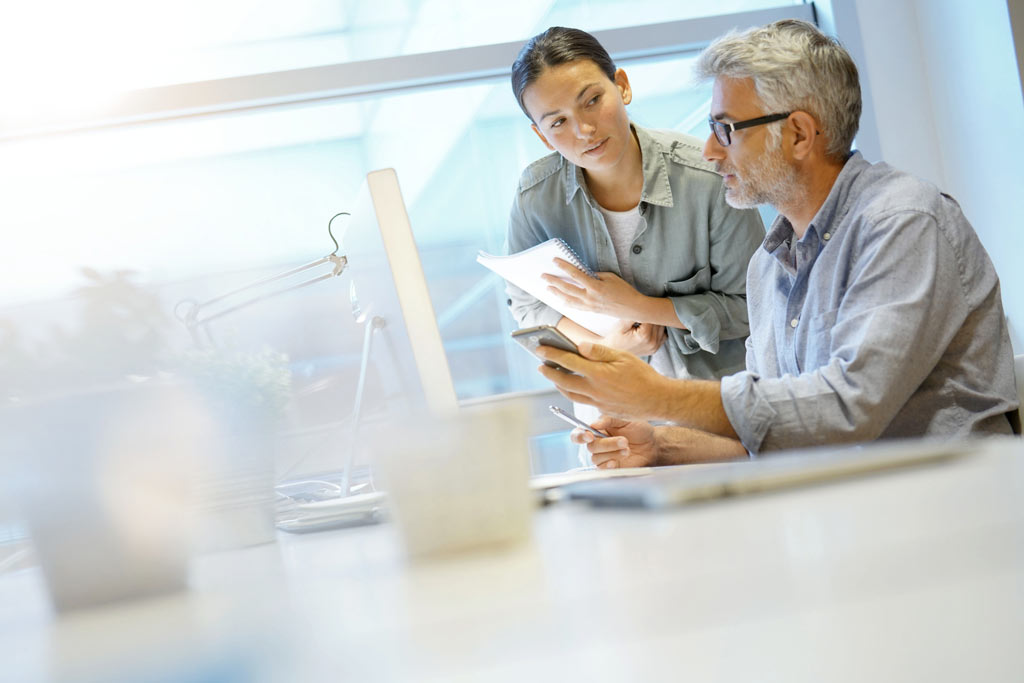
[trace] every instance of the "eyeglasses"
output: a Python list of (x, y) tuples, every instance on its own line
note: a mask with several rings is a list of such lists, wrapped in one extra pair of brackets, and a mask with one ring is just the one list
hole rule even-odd
[(731, 143), (731, 133), (741, 129), (765, 124), (781, 120), (787, 118), (793, 112), (787, 112), (768, 115), (743, 121), (732, 123), (727, 123), (716, 120), (709, 116), (708, 121), (711, 129), (719, 143), (723, 146), (729, 146)]

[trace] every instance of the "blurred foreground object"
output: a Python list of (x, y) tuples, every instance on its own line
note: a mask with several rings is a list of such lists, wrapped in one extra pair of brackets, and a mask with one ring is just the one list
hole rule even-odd
[(84, 392), (25, 404), (7, 411), (5, 429), (7, 441), (17, 457), (25, 487), (18, 495), (53, 604), (59, 612), (122, 599), (160, 594), (184, 588), (192, 527), (189, 510), (197, 462), (207, 457), (216, 442), (214, 427), (196, 397), (179, 386), (142, 384)]
[(278, 441), (278, 430), (291, 394), (291, 378), (286, 356), (266, 349), (258, 352), (247, 352), (231, 349), (207, 348), (187, 351), (182, 355), (180, 372), (191, 380), (220, 429), (221, 444), (206, 461), (197, 492), (197, 502), (201, 518), (196, 548), (201, 551), (212, 551), (253, 545), (274, 541), (276, 520), (274, 473)]
[(247, 354), (221, 350), (184, 353), (174, 349), (169, 317), (153, 290), (138, 285), (127, 270), (107, 275), (85, 270), (89, 283), (68, 299), (22, 307), (0, 315), (0, 455), (10, 463), (19, 484), (14, 494), (42, 565), (54, 605), (61, 611), (119, 599), (153, 595), (184, 587), (189, 551), (247, 545), (273, 540), (273, 461), (277, 423), (290, 397), (290, 374), (285, 356), (268, 351)]
[(528, 415), (527, 405), (510, 401), (464, 409), (459, 416), (445, 419), (412, 419), (402, 425), (392, 425), (388, 434), (380, 433), (374, 441), (374, 452), (381, 470), (392, 513), (409, 556), (413, 559), (524, 541), (529, 535), (533, 498), (529, 489)]

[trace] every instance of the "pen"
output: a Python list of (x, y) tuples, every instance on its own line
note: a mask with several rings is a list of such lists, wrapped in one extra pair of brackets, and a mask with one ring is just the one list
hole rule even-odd
[(610, 435), (595, 429), (585, 423), (574, 416), (566, 412), (558, 406), (550, 405), (549, 410), (555, 415), (561, 419), (577, 427), (583, 428), (599, 438), (609, 438)]

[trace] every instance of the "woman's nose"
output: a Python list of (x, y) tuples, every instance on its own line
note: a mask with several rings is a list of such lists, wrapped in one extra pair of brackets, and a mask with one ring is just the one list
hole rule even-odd
[(578, 120), (577, 128), (577, 136), (584, 139), (591, 137), (596, 130), (596, 126), (595, 126), (587, 120)]

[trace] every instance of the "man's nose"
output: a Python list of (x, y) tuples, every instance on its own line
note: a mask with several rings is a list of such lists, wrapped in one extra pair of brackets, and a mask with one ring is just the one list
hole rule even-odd
[(709, 162), (713, 162), (719, 160), (724, 159), (726, 153), (725, 149), (717, 139), (712, 131), (708, 137), (703, 148), (702, 155), (705, 160)]

